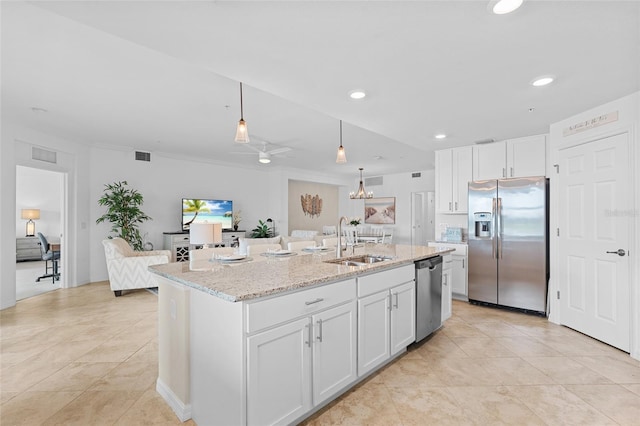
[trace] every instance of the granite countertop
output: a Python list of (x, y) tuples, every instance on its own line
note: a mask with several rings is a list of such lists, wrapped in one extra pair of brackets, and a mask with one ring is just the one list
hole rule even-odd
[[(355, 249), (355, 255), (369, 254), (393, 257), (391, 260), (360, 266), (347, 266), (325, 262), (335, 258), (335, 251), (314, 254), (302, 253), (289, 257), (269, 257), (255, 256), (252, 261), (233, 264), (211, 263), (211, 271), (190, 271), (188, 262), (179, 262), (150, 266), (148, 270), (158, 275), (231, 302), (244, 301), (324, 283), (334, 282), (370, 272), (396, 267), (413, 262), (453, 251), (453, 249), (433, 247), (389, 244), (367, 244)], [(351, 255), (344, 255), (348, 259)]]

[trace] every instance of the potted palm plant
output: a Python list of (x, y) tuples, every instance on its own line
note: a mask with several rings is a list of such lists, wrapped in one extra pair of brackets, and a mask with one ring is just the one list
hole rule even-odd
[(143, 203), (143, 196), (136, 190), (128, 187), (127, 181), (121, 181), (105, 185), (104, 194), (98, 201), (99, 206), (107, 206), (107, 212), (96, 220), (96, 225), (105, 222), (110, 222), (112, 226), (111, 231), (129, 243), (134, 250), (143, 250), (143, 240), (138, 225), (151, 218), (142, 211), (140, 207)]
[(268, 224), (265, 222), (259, 219), (257, 227), (252, 230), (251, 238), (268, 238), (273, 237), (273, 233), (271, 228), (269, 228)]

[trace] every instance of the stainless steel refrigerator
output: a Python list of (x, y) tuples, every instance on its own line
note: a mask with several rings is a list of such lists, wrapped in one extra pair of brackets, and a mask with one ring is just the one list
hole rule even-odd
[(545, 313), (547, 307), (548, 261), (548, 180), (544, 177), (510, 179), (469, 182), (468, 226), (468, 296), (470, 301), (481, 302)]

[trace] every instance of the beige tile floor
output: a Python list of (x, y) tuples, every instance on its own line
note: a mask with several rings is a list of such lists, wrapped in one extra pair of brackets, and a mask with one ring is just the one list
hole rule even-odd
[[(342, 425), (513, 424), (596, 424), (640, 424), (640, 363), (626, 354), (566, 328), (547, 323), (546, 319), (507, 311), (454, 302), (454, 316), (428, 340), (412, 347), (405, 355), (332, 403), (305, 423), (309, 425), (336, 424)], [(114, 297), (105, 281), (71, 289), (62, 289), (20, 301), (16, 307), (0, 311), (0, 425), (175, 425), (181, 423), (155, 391), (157, 371), (157, 297), (145, 290), (132, 291), (119, 298)]]

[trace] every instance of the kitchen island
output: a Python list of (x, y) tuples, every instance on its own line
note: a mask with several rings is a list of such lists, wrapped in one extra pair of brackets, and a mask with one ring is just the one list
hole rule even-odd
[(313, 413), (369, 375), (404, 352), (415, 339), (415, 302), (414, 261), (447, 253), (451, 249), (385, 244), (368, 244), (355, 250), (357, 255), (370, 254), (386, 259), (380, 262), (352, 266), (330, 262), (335, 257), (334, 253), (299, 254), (287, 257), (256, 256), (252, 261), (229, 264), (212, 263), (210, 271), (190, 271), (188, 263), (174, 263), (149, 267), (157, 278), (159, 289), (159, 370), (157, 389), (181, 420), (193, 418), (196, 423), (209, 425), (282, 424), (297, 422)]

